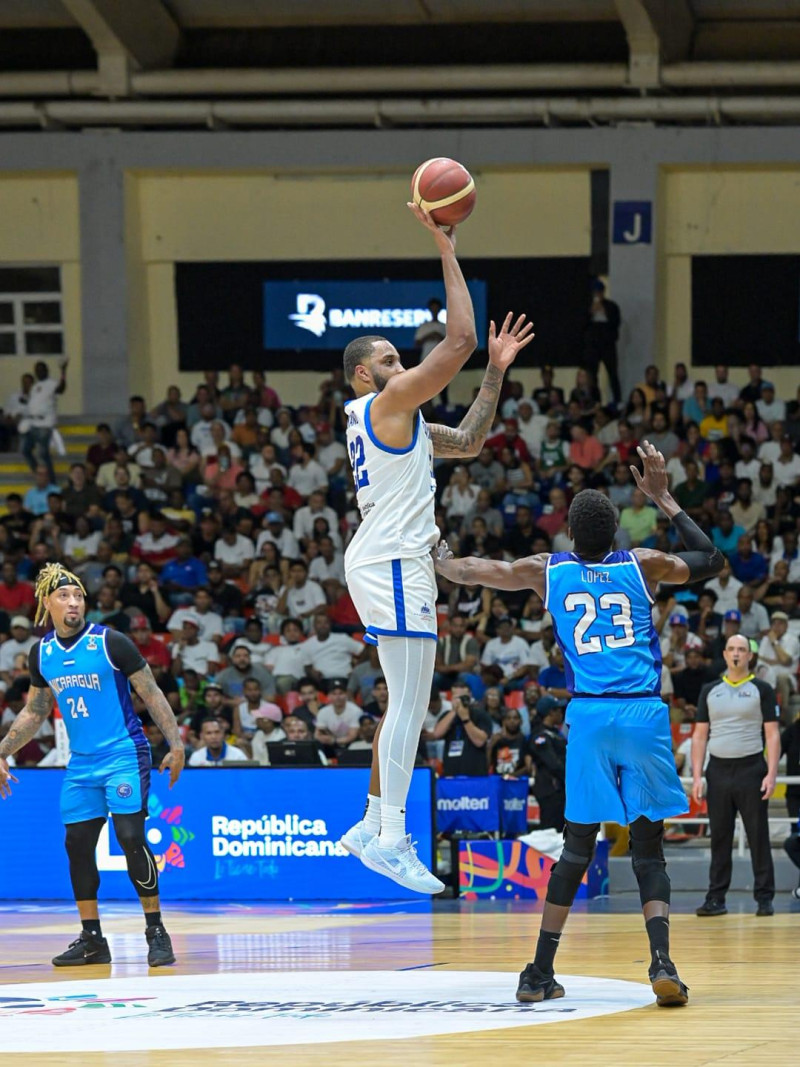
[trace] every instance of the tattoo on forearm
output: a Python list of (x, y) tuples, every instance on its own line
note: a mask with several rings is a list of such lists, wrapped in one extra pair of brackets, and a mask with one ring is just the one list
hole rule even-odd
[(183, 743), (174, 713), (169, 705), (166, 697), (157, 684), (149, 666), (130, 675), (130, 680), (144, 703), (152, 719), (160, 729), (171, 747), (182, 747)]
[(0, 745), (0, 757), (4, 758), (15, 753), (33, 739), (52, 708), (52, 695), (49, 689), (31, 687), (27, 704), (18, 714)]
[(478, 395), (458, 428), (435, 424), (429, 427), (436, 457), (465, 458), (477, 456), (481, 449), (494, 420), (504, 375), (500, 370), (490, 364), (487, 369)]

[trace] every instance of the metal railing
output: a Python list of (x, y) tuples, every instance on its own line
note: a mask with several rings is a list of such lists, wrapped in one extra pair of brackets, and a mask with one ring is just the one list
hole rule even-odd
[[(737, 812), (736, 821), (736, 831), (737, 853), (739, 857), (746, 857), (746, 836), (742, 816)], [(691, 824), (698, 825), (709, 825), (709, 816), (677, 816), (664, 819), (665, 824), (670, 823), (681, 825)], [(787, 824), (787, 834), (796, 821), (787, 814), (779, 816), (769, 816), (768, 821), (770, 828), (774, 825)], [(778, 776), (775, 784), (800, 785), (800, 776)], [(693, 777), (681, 777), (681, 783), (690, 795), (693, 782)], [(706, 780), (704, 775), (703, 780), (705, 786)]]

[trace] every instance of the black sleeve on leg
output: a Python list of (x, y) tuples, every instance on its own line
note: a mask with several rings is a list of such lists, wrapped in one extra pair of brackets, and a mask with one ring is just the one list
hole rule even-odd
[(106, 820), (102, 816), (95, 819), (66, 824), (65, 845), (69, 861), (70, 877), (75, 901), (87, 901), (96, 900), (100, 882), (99, 872), (97, 867), (95, 851), (99, 835)]

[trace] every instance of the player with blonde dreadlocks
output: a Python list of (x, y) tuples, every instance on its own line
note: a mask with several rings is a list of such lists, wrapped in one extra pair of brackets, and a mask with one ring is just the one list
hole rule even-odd
[(52, 708), (53, 696), (57, 697), (72, 751), (61, 794), (61, 814), (66, 827), (66, 847), (73, 890), (83, 928), (78, 938), (51, 962), (59, 966), (111, 963), (108, 943), (101, 931), (97, 900), (100, 879), (95, 856), (96, 843), (108, 816), (112, 817), (118, 841), (125, 854), (128, 872), (145, 914), (149, 966), (159, 966), (176, 962), (171, 943), (161, 919), (156, 862), (144, 836), (152, 753), (130, 698), (132, 685), (169, 743), (170, 750), (159, 768), (170, 772), (170, 789), (184, 767), (184, 749), (174, 714), (137, 647), (126, 636), (103, 625), (85, 622), (85, 588), (78, 577), (59, 563), (47, 563), (36, 580), (37, 626), (49, 619), (51, 627), (29, 652), (30, 685), (27, 702), (0, 744), (0, 798), (11, 796), (10, 782), (19, 781), (10, 773), (6, 758), (20, 749), (35, 735)]
[(44, 600), (61, 584), (66, 584), (65, 579), (69, 579), (69, 584), (77, 586), (86, 598), (86, 591), (82, 581), (72, 572), (59, 563), (47, 563), (41, 571), (35, 583), (35, 595), (37, 602), (37, 607), (34, 622), (35, 627), (43, 625), (48, 615), (48, 609)]

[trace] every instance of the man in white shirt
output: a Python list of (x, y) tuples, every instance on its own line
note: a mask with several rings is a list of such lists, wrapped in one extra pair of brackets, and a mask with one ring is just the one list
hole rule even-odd
[(229, 521), (224, 527), (222, 537), (215, 542), (214, 553), (214, 559), (222, 564), (223, 574), (226, 578), (236, 578), (242, 575), (254, 558), (255, 554), (255, 546), (251, 539), (238, 533), (234, 525)]
[(304, 643), (304, 650), (309, 667), (308, 674), (324, 688), (330, 679), (349, 676), (357, 659), (361, 658), (367, 648), (364, 644), (344, 634), (331, 632), (331, 621), (325, 609), (316, 611), (313, 617), (313, 635)]
[[(207, 455), (213, 453), (216, 447), (212, 433), (212, 427), (217, 420), (214, 404), (206, 403), (200, 407), (200, 418), (191, 429), (190, 438), (191, 442), (201, 455)], [(226, 429), (225, 438), (231, 434), (229, 428), (223, 423)]]
[(7, 682), (11, 681), (16, 656), (21, 653), (27, 655), (31, 648), (35, 644), (37, 639), (31, 635), (31, 620), (22, 615), (16, 615), (11, 619), (10, 628), (11, 635), (0, 647), (0, 673)]
[(61, 373), (58, 380), (49, 377), (47, 364), (42, 361), (36, 363), (34, 369), (35, 381), (31, 388), (27, 404), (27, 410), (19, 425), (22, 442), (22, 452), (30, 467), (34, 471), (40, 462), (47, 468), (50, 481), (55, 483), (55, 474), (50, 453), (50, 441), (57, 422), (57, 396), (63, 394), (66, 388), (66, 371), (68, 360), (64, 358), (60, 367)]
[(217, 642), (224, 635), (224, 626), (222, 616), (212, 610), (212, 597), (205, 588), (198, 588), (193, 595), (194, 604), (192, 608), (181, 608), (172, 613), (167, 623), (167, 629), (176, 639), (183, 627), (184, 622), (187, 618), (197, 621), (199, 625), (199, 640), (203, 642)]
[(757, 411), (766, 424), (775, 421), (784, 421), (786, 414), (786, 404), (784, 400), (777, 398), (776, 400), (774, 383), (764, 381), (761, 387), (761, 397), (756, 403)]
[(344, 558), (341, 552), (336, 551), (332, 538), (327, 535), (318, 539), (319, 554), (312, 559), (309, 568), (309, 577), (323, 585), (327, 581), (333, 579), (345, 586)]
[(774, 685), (781, 698), (781, 707), (784, 720), (788, 722), (790, 698), (797, 690), (797, 672), (800, 661), (800, 643), (796, 635), (789, 631), (789, 615), (782, 611), (777, 611), (772, 614), (769, 631), (761, 640), (759, 648), (759, 662), (766, 664), (771, 670), (775, 680), (765, 678)]
[(417, 328), (414, 337), (414, 344), (420, 351), (420, 364), (430, 353), (446, 336), (446, 327), (439, 317), (442, 313), (443, 307), (441, 301), (432, 297), (427, 306), (431, 316)]
[(769, 616), (764, 606), (754, 600), (753, 588), (746, 586), (742, 586), (737, 595), (738, 610), (741, 616), (740, 623), (740, 633), (746, 637), (759, 640), (770, 628)]
[(300, 548), (297, 540), (291, 530), (286, 527), (283, 515), (276, 511), (270, 511), (265, 515), (264, 522), (265, 528), (259, 533), (256, 543), (256, 554), (260, 557), (262, 547), (265, 542), (270, 542), (274, 544), (283, 558), (290, 559), (297, 558), (300, 554)]
[(344, 469), (347, 462), (347, 452), (345, 446), (334, 438), (331, 427), (329, 423), (322, 423), (317, 425), (317, 454), (316, 458), (327, 474), (329, 481), (344, 478)]
[(548, 416), (535, 413), (533, 401), (526, 399), (520, 399), (517, 412), (518, 432), (525, 442), (532, 456), (539, 457), (548, 421)]
[(762, 443), (758, 449), (758, 458), (762, 464), (768, 463), (774, 465), (780, 454), (781, 450), (781, 443), (785, 429), (783, 421), (777, 420), (769, 424), (770, 438)]
[(719, 575), (706, 583), (705, 588), (713, 591), (717, 597), (715, 608), (717, 612), (724, 615), (727, 611), (738, 610), (738, 596), (743, 584), (733, 576), (729, 562), (726, 557), (723, 569)]
[(335, 746), (344, 747), (357, 738), (362, 713), (359, 707), (347, 698), (346, 681), (343, 677), (330, 680), (328, 691), (329, 703), (323, 706), (318, 713), (315, 734), (315, 739), (325, 746), (330, 747)]
[(205, 768), (217, 766), (224, 762), (241, 762), (249, 759), (243, 750), (225, 742), (225, 728), (227, 724), (217, 719), (209, 718), (202, 722), (200, 732), (201, 747), (192, 754), (188, 762), (189, 767), (201, 767)]
[(180, 677), (186, 669), (193, 669), (202, 677), (214, 673), (219, 665), (220, 656), (216, 644), (211, 641), (199, 641), (200, 622), (195, 612), (187, 612), (184, 617), (181, 633), (177, 640), (171, 647), (171, 654), (173, 658), (173, 672)]
[(498, 637), (488, 640), (481, 658), (481, 663), (486, 666), (498, 666), (502, 671), (501, 684), (506, 685), (524, 677), (530, 669), (530, 652), (528, 644), (523, 638), (513, 635), (513, 620), (508, 616), (502, 616), (497, 623)]
[(304, 677), (308, 662), (301, 620), (289, 617), (283, 621), (280, 628), (281, 644), (266, 646), (267, 652), (264, 658), (264, 663), (274, 677), (278, 693), (283, 694), (297, 688), (300, 679)]
[(303, 442), (303, 444), (292, 448), (292, 464), (289, 469), (288, 478), (288, 485), (293, 489), (305, 500), (316, 490), (328, 491), (328, 477), (326, 471), (315, 458), (316, 449), (313, 443)]
[(794, 450), (794, 445), (790, 437), (784, 435), (781, 440), (780, 447), (780, 453), (774, 464), (774, 473), (775, 483), (777, 487), (789, 486), (795, 486), (800, 478), (800, 456)]
[(296, 511), (294, 516), (293, 529), (294, 535), (297, 540), (302, 542), (313, 537), (313, 531), (314, 521), (318, 518), (324, 518), (328, 524), (328, 531), (337, 547), (341, 547), (341, 540), (338, 529), (338, 521), (336, 513), (325, 502), (325, 492), (319, 491), (310, 493), (307, 504)]
[(709, 385), (708, 394), (712, 401), (716, 396), (722, 399), (726, 408), (731, 407), (738, 399), (740, 391), (738, 387), (728, 381), (729, 370), (727, 366), (723, 365), (717, 365), (715, 369), (715, 381)]
[(754, 485), (757, 484), (761, 465), (761, 460), (755, 457), (754, 443), (750, 437), (742, 436), (739, 442), (739, 451), (740, 457), (735, 466), (735, 472), (737, 479), (749, 478)]
[(309, 618), (316, 609), (326, 604), (325, 594), (317, 583), (308, 579), (308, 569), (304, 560), (297, 559), (291, 563), (289, 571), (289, 581), (281, 590), (276, 608), (277, 612), (282, 615), (288, 615), (301, 619)]

